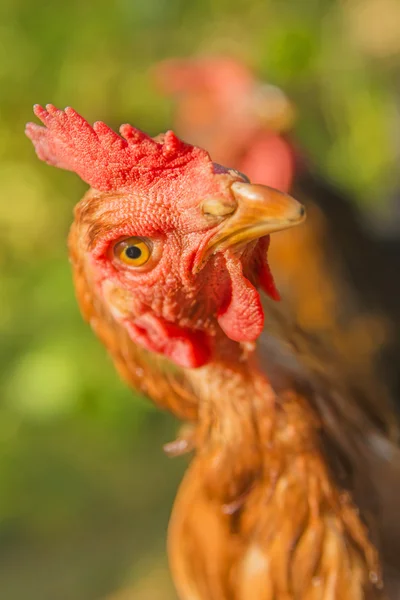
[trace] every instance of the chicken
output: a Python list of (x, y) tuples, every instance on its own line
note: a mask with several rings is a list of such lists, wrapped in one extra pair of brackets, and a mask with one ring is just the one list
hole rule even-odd
[(192, 143), (205, 147), (216, 162), (231, 166), (246, 174), (252, 182), (268, 185), (287, 192), (291, 190), (307, 207), (308, 218), (305, 226), (277, 235), (270, 253), (270, 263), (276, 273), (278, 286), (295, 320), (310, 333), (328, 337), (358, 370), (366, 370), (377, 354), (381, 361), (381, 375), (396, 396), (400, 395), (400, 380), (398, 370), (400, 359), (400, 304), (394, 292), (400, 263), (400, 244), (375, 238), (363, 228), (352, 201), (317, 177), (293, 141), (290, 131), (295, 119), (295, 108), (281, 90), (256, 80), (249, 69), (237, 60), (225, 56), (193, 59), (170, 59), (155, 68), (155, 79), (162, 91), (176, 98), (175, 122), (178, 134)]
[[(153, 139), (128, 124), (120, 128), (121, 137), (100, 121), (91, 126), (70, 107), (62, 111), (49, 104), (45, 109), (36, 105), (35, 113), (45, 126), (29, 123), (26, 131), (42, 161), (77, 173), (91, 188), (77, 205), (68, 243), (78, 301), (84, 316), (111, 355), (120, 374), (131, 386), (144, 391), (159, 405), (191, 425), (167, 449), (171, 455), (193, 450), (194, 456), (177, 497), (170, 523), (168, 547), (172, 573), (180, 600), (345, 600), (382, 598), (382, 560), (396, 562), (396, 521), (389, 520), (389, 504), (395, 502), (398, 449), (391, 440), (394, 418), (381, 390), (367, 383), (352, 387), (338, 368), (334, 352), (322, 346), (310, 356), (300, 330), (288, 328), (277, 302), (278, 294), (266, 259), (271, 234), (302, 223), (305, 208), (290, 196), (265, 186), (250, 183), (243, 174), (213, 162), (206, 151), (182, 141), (170, 131)], [(270, 298), (264, 307), (260, 291), (264, 290)], [(391, 584), (392, 571), (384, 570), (385, 579)], [(313, 364), (317, 352), (321, 362)]]

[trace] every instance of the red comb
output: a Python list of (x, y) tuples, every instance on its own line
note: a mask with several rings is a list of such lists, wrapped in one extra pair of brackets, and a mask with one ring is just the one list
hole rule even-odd
[(207, 152), (183, 142), (171, 131), (166, 132), (161, 141), (156, 141), (143, 132), (129, 125), (122, 125), (120, 129), (121, 137), (102, 122), (97, 122), (92, 126), (74, 110), (68, 107), (63, 112), (49, 103), (45, 109), (37, 104), (34, 108), (34, 113), (46, 127), (39, 126), (33, 123), (27, 123), (26, 134), (33, 142), (39, 158), (52, 165), (75, 172), (92, 187), (101, 191), (106, 191), (126, 189), (139, 182), (147, 185), (163, 171), (167, 170), (178, 175), (181, 168), (190, 164), (195, 165), (212, 162)]

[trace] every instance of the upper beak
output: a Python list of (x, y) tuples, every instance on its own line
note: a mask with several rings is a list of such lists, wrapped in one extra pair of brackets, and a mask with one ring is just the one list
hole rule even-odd
[[(236, 210), (227, 216), (202, 251), (199, 268), (210, 254), (240, 245), (246, 244), (259, 238), (297, 225), (305, 219), (305, 210), (304, 206), (287, 194), (266, 186), (255, 184), (236, 182), (230, 187), (237, 205)], [(215, 199), (212, 204), (215, 214), (224, 214), (222, 210), (218, 212), (218, 203)], [(227, 206), (221, 200), (221, 207)]]

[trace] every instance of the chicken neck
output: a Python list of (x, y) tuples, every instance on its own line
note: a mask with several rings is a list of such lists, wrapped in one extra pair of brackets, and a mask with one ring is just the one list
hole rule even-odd
[(256, 354), (224, 340), (214, 361), (208, 366), (188, 372), (187, 376), (199, 400), (199, 422), (196, 433), (197, 452), (179, 492), (170, 526), (170, 558), (172, 570), (181, 599), (216, 600), (324, 599), (350, 600), (382, 597), (378, 556), (349, 494), (338, 487), (321, 450), (318, 419), (304, 398), (292, 391), (277, 394), (259, 367)]

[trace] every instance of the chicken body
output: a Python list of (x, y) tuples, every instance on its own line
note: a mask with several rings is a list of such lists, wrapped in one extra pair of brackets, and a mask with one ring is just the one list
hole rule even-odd
[[(194, 387), (202, 403), (201, 427), (205, 438), (198, 440), (198, 451), (179, 492), (170, 527), (170, 553), (172, 569), (181, 599), (244, 600), (250, 597), (259, 600), (285, 599), (378, 598), (380, 579), (378, 556), (349, 496), (339, 491), (328, 470), (321, 452), (317, 420), (302, 397), (288, 390), (277, 395), (258, 367), (247, 364), (244, 370), (222, 363), (218, 372), (214, 365), (211, 373), (198, 373)], [(216, 402), (209, 401), (213, 396), (219, 400), (216, 414)]]
[(35, 108), (46, 129), (30, 123), (27, 130), (42, 160), (78, 172), (92, 187), (76, 209), (69, 244), (77, 296), (83, 314), (107, 348), (122, 376), (133, 386), (146, 392), (156, 403), (192, 425), (190, 431), (168, 447), (170, 453), (196, 452), (174, 506), (169, 535), (170, 563), (181, 600), (325, 600), (376, 599), (382, 597), (381, 560), (378, 550), (384, 527), (380, 519), (387, 497), (379, 493), (374, 466), (385, 464), (373, 442), (382, 441), (391, 450), (390, 434), (394, 418), (382, 394), (379, 407), (360, 389), (349, 388), (327, 354), (323, 370), (303, 361), (301, 340), (284, 333), (282, 344), (271, 333), (257, 345), (266, 316), (279, 324), (283, 318), (273, 306), (262, 307), (258, 289), (263, 287), (273, 299), (277, 296), (266, 258), (270, 233), (301, 223), (305, 212), (290, 196), (248, 182), (239, 173), (212, 163), (207, 153), (184, 143), (170, 133), (154, 140), (127, 125), (122, 128), (125, 140), (98, 122), (93, 128), (71, 109), (62, 110)]

